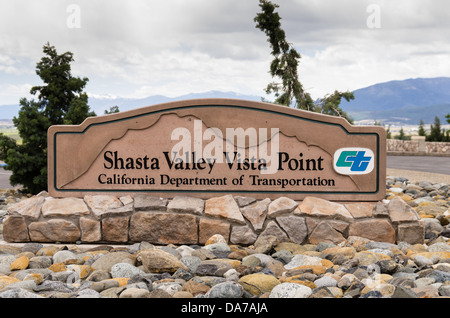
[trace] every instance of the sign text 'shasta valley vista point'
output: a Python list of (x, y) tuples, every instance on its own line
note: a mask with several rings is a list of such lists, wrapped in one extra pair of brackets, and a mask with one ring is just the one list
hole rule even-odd
[(343, 119), (269, 104), (237, 100), (206, 99), (184, 101), (151, 106), (111, 115), (89, 118), (80, 126), (52, 126), (48, 131), (49, 153), (49, 194), (55, 197), (74, 196), (96, 193), (117, 194), (135, 192), (144, 192), (167, 197), (186, 195), (208, 198), (223, 193), (260, 198), (286, 196), (299, 200), (309, 195), (343, 201), (361, 200), (374, 201), (384, 198), (385, 162), (385, 130), (380, 127), (351, 126)]

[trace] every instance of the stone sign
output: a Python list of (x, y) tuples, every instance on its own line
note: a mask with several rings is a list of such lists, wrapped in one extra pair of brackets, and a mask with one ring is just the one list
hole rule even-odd
[(310, 196), (337, 201), (379, 201), (385, 198), (386, 152), (386, 137), (384, 128), (373, 126), (352, 126), (345, 119), (265, 103), (228, 99), (198, 99), (150, 106), (114, 114), (88, 118), (79, 126), (51, 126), (48, 132), (48, 178), (49, 194), (54, 197), (79, 197), (89, 194), (115, 194), (145, 193), (163, 197), (185, 196), (207, 198), (229, 194), (263, 199), (285, 196), (298, 201)]

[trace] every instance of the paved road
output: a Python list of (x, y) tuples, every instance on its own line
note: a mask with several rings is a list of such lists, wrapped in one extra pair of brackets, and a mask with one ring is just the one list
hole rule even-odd
[(441, 157), (419, 156), (387, 156), (387, 168), (417, 171), (428, 172), (433, 173), (450, 175), (450, 157)]
[(7, 189), (12, 188), (12, 187), (9, 182), (9, 178), (11, 174), (11, 171), (7, 171), (0, 167), (0, 189)]
[[(387, 168), (393, 169), (397, 169), (418, 171), (441, 174), (450, 175), (450, 157), (409, 156), (387, 156)], [(11, 171), (7, 171), (0, 167), (0, 189), (8, 189), (13, 187), (9, 183), (9, 178), (11, 174)]]

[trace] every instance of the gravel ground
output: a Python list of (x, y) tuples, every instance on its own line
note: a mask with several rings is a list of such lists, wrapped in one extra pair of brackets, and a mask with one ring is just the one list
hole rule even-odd
[(450, 184), (450, 175), (445, 174), (441, 174), (426, 172), (408, 170), (398, 169), (393, 169), (387, 168), (387, 176), (397, 176), (407, 178), (411, 183), (423, 181), (427, 181), (435, 183), (441, 183)]

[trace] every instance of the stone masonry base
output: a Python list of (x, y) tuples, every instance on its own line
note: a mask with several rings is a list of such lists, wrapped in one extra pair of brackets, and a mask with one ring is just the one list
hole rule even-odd
[(3, 222), (3, 239), (8, 242), (74, 243), (104, 243), (125, 244), (144, 241), (154, 244), (204, 244), (213, 234), (222, 234), (231, 244), (252, 245), (260, 236), (273, 235), (280, 241), (289, 241), (300, 244), (327, 242), (338, 244), (352, 237), (361, 237), (376, 241), (394, 243), (402, 241), (412, 244), (424, 243), (424, 227), (417, 213), (400, 198), (374, 203), (336, 203), (309, 196), (299, 203), (283, 196), (275, 200), (266, 199), (258, 200), (246, 197), (235, 197), (228, 195), (205, 200), (191, 197), (177, 197), (169, 199), (140, 194), (119, 197), (104, 195), (85, 196), (84, 198), (54, 198), (43, 192), (9, 207), (7, 216)]

